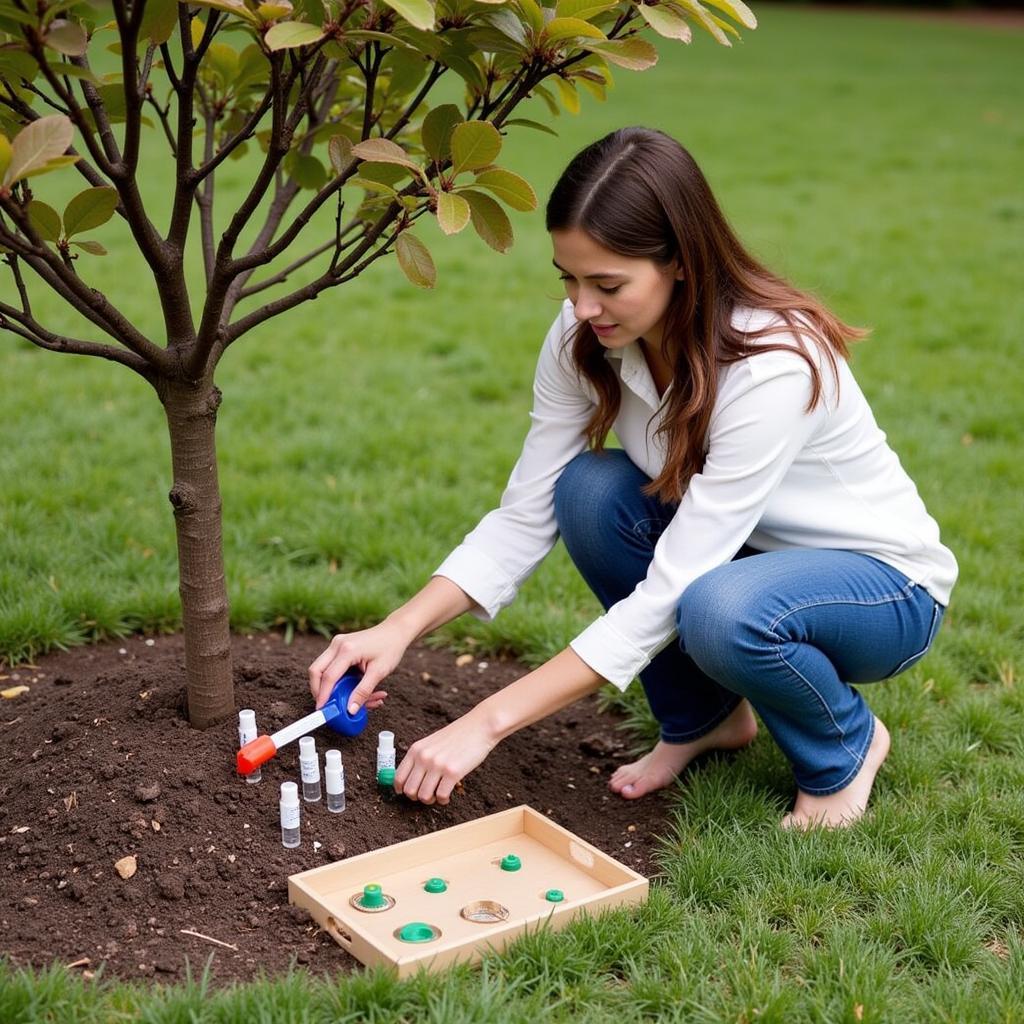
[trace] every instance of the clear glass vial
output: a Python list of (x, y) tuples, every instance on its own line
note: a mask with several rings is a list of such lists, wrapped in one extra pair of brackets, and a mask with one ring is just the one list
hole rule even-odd
[(376, 769), (378, 773), (383, 769), (388, 768), (395, 768), (396, 755), (395, 757), (394, 733), (390, 731), (381, 731), (378, 736), (378, 742), (376, 754)]
[(281, 784), (280, 809), (280, 816), (282, 844), (285, 848), (294, 848), (299, 847), (301, 842), (300, 833), (301, 809), (299, 801), (297, 784), (293, 782), (286, 782)]
[(325, 771), (326, 805), (329, 812), (339, 813), (345, 810), (345, 789), (344, 772), (340, 750), (330, 749), (325, 752)]
[(307, 802), (318, 802), (321, 798), (321, 778), (318, 757), (314, 738), (310, 736), (304, 736), (299, 741), (299, 758), (303, 795), (303, 799)]

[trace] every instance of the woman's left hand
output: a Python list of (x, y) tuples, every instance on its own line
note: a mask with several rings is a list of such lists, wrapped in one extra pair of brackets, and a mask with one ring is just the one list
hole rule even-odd
[(409, 749), (396, 771), (395, 789), (411, 799), (428, 804), (447, 804), (455, 786), (484, 760), (498, 742), (474, 709), (447, 726), (415, 742)]

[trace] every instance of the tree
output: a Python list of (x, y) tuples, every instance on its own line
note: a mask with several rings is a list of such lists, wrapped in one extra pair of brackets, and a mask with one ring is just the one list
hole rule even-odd
[[(190, 721), (201, 729), (231, 713), (234, 707), (215, 439), (219, 393), (214, 372), (228, 348), (270, 320), (352, 279), (392, 251), (412, 284), (430, 288), (436, 276), (431, 254), (413, 229), (422, 216), (434, 216), (448, 236), (471, 225), (486, 244), (501, 253), (513, 243), (511, 226), (502, 204), (520, 211), (536, 208), (535, 192), (525, 179), (495, 164), (507, 131), (550, 128), (511, 115), (525, 99), (540, 95), (552, 114), (578, 108), (580, 89), (603, 98), (612, 66), (641, 71), (657, 62), (656, 50), (637, 33), (648, 26), (665, 38), (689, 42), (693, 22), (726, 46), (736, 30), (726, 17), (752, 29), (757, 22), (741, 0), (688, 0), (635, 4), (625, 0), (561, 0), (544, 8), (535, 0), (294, 0), (0, 0), (0, 246), (12, 283), (0, 304), (0, 328), (45, 350), (104, 358), (142, 375), (166, 410), (174, 476), (169, 496), (176, 524)], [(163, 338), (148, 338), (95, 283), (96, 263), (107, 251), (93, 234), (116, 215), (124, 219), (160, 299)], [(142, 147), (168, 146), (166, 193), (172, 198), (169, 221), (162, 229), (139, 184)], [(54, 293), (76, 310), (93, 336), (76, 338), (50, 330), (34, 310), (39, 291)], [(78, 173), (88, 184), (60, 211), (34, 195), (39, 175)], [(226, 161), (240, 161), (247, 173), (244, 197), (232, 210), (218, 209), (215, 182)], [(429, 94), (449, 72), (464, 80), (464, 103), (427, 107)], [(190, 292), (185, 247), (198, 229), (203, 266), (201, 302)], [(288, 285), (299, 268), (317, 269), (306, 284)]]

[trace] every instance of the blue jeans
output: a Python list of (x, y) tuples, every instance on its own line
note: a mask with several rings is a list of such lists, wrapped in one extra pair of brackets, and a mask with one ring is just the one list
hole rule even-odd
[[(743, 698), (748, 699), (791, 763), (801, 791), (824, 795), (844, 788), (859, 771), (872, 739), (875, 719), (862, 696), (851, 684), (882, 680), (905, 670), (926, 654), (946, 610), (923, 589), (894, 568), (865, 554), (834, 549), (796, 549), (763, 553), (744, 546), (734, 560), (709, 571), (686, 588), (676, 606), (677, 641), (661, 651), (639, 675), (664, 742), (685, 743), (708, 732), (729, 715)], [(555, 490), (555, 512), (561, 536), (578, 569), (605, 609), (627, 596), (646, 575), (656, 542), (677, 509), (641, 492), (649, 480), (621, 450), (581, 453), (564, 469)]]

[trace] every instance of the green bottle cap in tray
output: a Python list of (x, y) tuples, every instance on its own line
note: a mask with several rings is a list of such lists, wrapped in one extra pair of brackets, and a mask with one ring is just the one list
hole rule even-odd
[(519, 871), (521, 867), (521, 859), (516, 855), (511, 853), (506, 855), (501, 859), (500, 866), (501, 870), (511, 872)]
[(545, 899), (550, 902), (555, 903), (562, 902), (565, 898), (564, 894), (560, 889), (548, 889), (545, 895)]
[(424, 890), (429, 893), (437, 894), (446, 892), (448, 887), (444, 879), (437, 877), (432, 877), (424, 885)]
[(398, 940), (409, 943), (422, 943), (431, 941), (440, 936), (440, 930), (429, 924), (421, 922), (410, 922), (399, 929), (394, 933)]
[(360, 902), (363, 907), (370, 909), (376, 909), (384, 906), (386, 902), (381, 886), (378, 884), (371, 883), (364, 886), (362, 897)]

